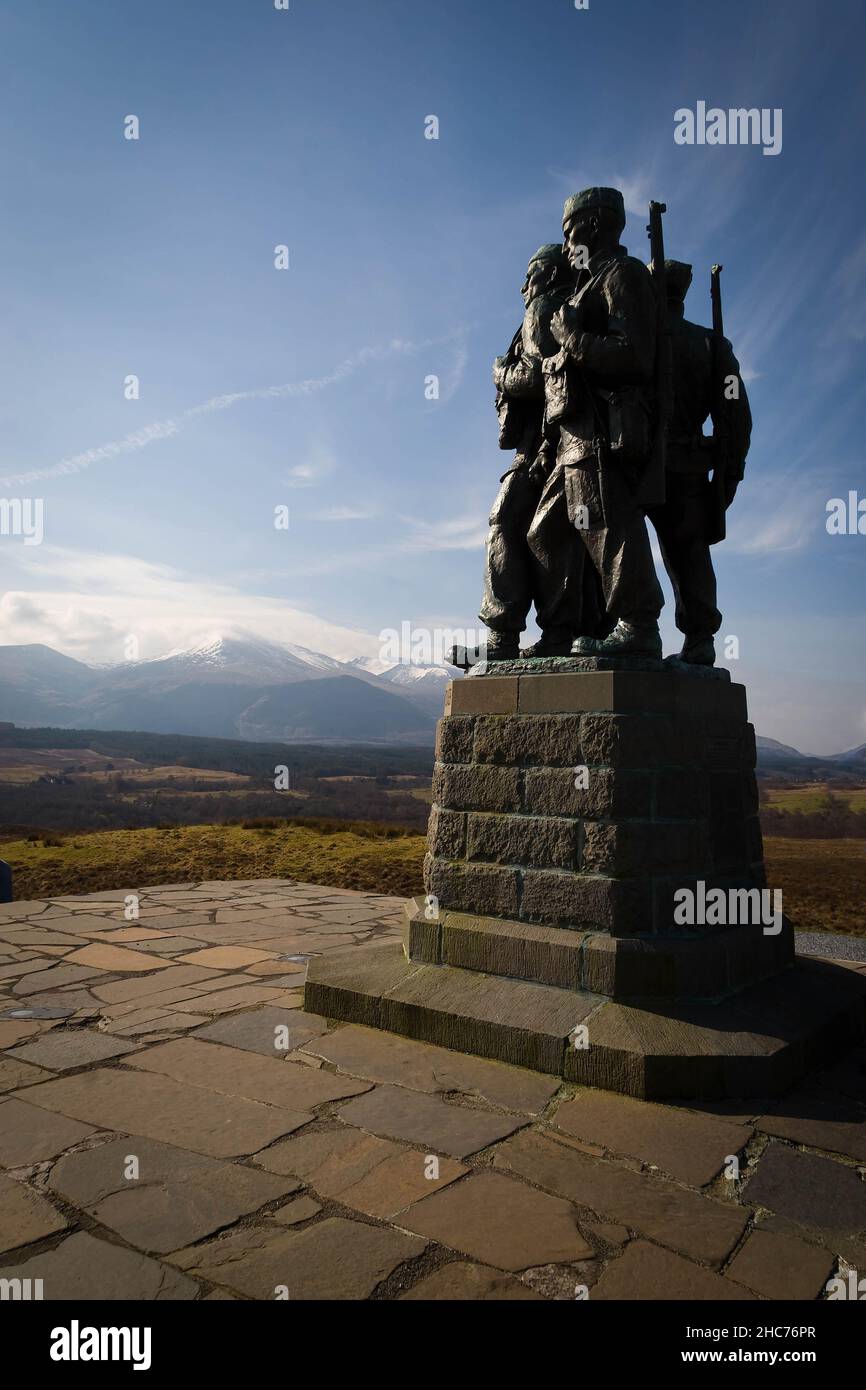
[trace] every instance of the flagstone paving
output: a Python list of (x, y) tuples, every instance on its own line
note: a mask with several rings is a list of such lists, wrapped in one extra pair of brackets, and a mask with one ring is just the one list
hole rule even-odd
[(774, 1103), (659, 1105), (563, 1083), (559, 1079), (309, 1014), (302, 1007), (306, 960), (325, 951), (352, 952), (363, 975), (366, 947), (399, 938), (403, 903), (387, 896), (274, 880), (139, 887), (139, 915), (130, 920), (129, 890), (0, 905), (0, 1278), (41, 1278), (45, 1299), (302, 1299), (468, 1300), (817, 1299), (831, 1277), (854, 1268), (866, 1275), (866, 1049), (856, 1048)]

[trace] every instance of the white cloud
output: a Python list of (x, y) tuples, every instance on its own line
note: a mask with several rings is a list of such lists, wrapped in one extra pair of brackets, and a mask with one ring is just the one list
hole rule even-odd
[(204, 631), (243, 630), (275, 642), (292, 643), (342, 659), (378, 653), (379, 639), (373, 634), (328, 622), (315, 614), (269, 596), (241, 592), (230, 585), (205, 582), (170, 567), (131, 557), (42, 546), (37, 565), (22, 549), (16, 553), (29, 592), (12, 588), (0, 602), (0, 643), (42, 643), (85, 660), (108, 662), (124, 660), (123, 643), (128, 635), (136, 636), (143, 659), (193, 645)]

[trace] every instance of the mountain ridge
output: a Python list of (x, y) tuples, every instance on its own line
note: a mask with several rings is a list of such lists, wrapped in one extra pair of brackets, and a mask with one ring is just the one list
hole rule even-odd
[(427, 686), (399, 680), (385, 662), (381, 673), (292, 644), (281, 644), (245, 633), (217, 633), (188, 649), (173, 650), (158, 658), (93, 666), (40, 643), (0, 645), (0, 718), (29, 727), (52, 723), (58, 727), (131, 728), (149, 732), (183, 732), (261, 740), (432, 742), (445, 682), (451, 675), (443, 669), (436, 683), (436, 700)]

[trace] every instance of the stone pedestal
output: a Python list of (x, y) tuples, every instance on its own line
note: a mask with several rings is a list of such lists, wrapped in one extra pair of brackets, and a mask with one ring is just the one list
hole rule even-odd
[(641, 1096), (767, 1095), (778, 1092), (824, 1055), (862, 1035), (866, 979), (848, 970), (821, 962), (794, 964), (792, 931), (766, 886), (757, 809), (754, 732), (746, 717), (745, 689), (720, 670), (697, 671), (671, 662), (563, 660), (502, 663), (450, 684), (438, 733), (423, 896), (407, 907), (403, 952), (390, 945), (366, 953), (366, 973), (335, 956), (311, 965), (305, 1008)]

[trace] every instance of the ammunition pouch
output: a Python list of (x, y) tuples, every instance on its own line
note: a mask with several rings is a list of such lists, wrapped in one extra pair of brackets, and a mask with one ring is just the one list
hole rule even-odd
[(650, 411), (645, 393), (640, 387), (626, 386), (610, 390), (600, 390), (599, 394), (607, 405), (609, 450), (613, 461), (623, 464), (646, 464), (651, 448), (651, 424)]

